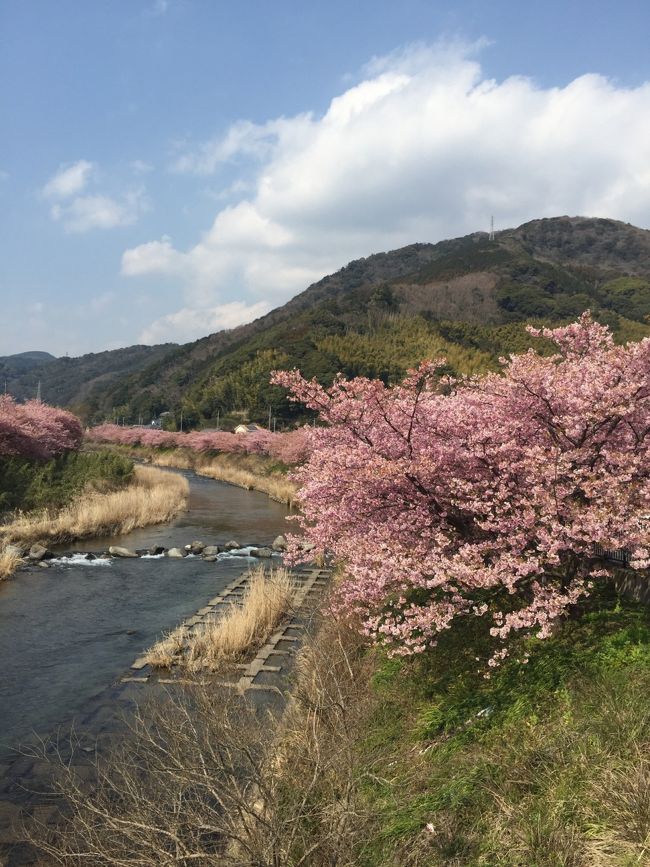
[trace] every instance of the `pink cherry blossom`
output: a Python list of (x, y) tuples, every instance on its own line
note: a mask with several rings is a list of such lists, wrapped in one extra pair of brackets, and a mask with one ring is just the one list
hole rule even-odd
[[(633, 568), (648, 567), (650, 495), (650, 339), (615, 347), (609, 329), (595, 323), (587, 312), (573, 325), (541, 332), (558, 347), (556, 354), (546, 358), (531, 350), (503, 361), (502, 373), (457, 381), (437, 377), (441, 362), (423, 364), (393, 389), (364, 377), (348, 381), (339, 375), (329, 389), (303, 378), (298, 371), (274, 373), (272, 383), (289, 388), (292, 398), (319, 412), (323, 426), (309, 432), (309, 458), (293, 475), (300, 485), (301, 524), (308, 541), (345, 564), (348, 577), (338, 592), (338, 606), (359, 616), (363, 632), (401, 654), (420, 653), (461, 616), (485, 617), (495, 639), (505, 641), (513, 631), (530, 631), (545, 638), (554, 622), (591, 591), (591, 582), (611, 568), (594, 556), (594, 546), (630, 549)], [(291, 557), (301, 559), (296, 540)]]
[(22, 404), (17, 403), (12, 397), (5, 395), (0, 397), (0, 456), (19, 456), (39, 460), (45, 460), (78, 448), (82, 440), (83, 430), (80, 421), (73, 414), (35, 400)]
[(111, 424), (104, 424), (92, 428), (88, 434), (90, 438), (96, 441), (133, 446), (139, 445), (157, 448), (186, 448), (199, 453), (218, 452), (241, 454), (258, 454), (273, 457), (287, 464), (294, 464), (304, 460), (307, 456), (309, 445), (309, 430), (303, 427), (293, 431), (273, 433), (264, 429), (244, 434), (238, 434), (222, 431), (195, 431), (183, 433), (174, 433), (151, 428), (122, 426)]

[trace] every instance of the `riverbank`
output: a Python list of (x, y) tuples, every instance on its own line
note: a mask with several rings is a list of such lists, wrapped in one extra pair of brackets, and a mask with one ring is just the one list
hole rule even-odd
[[(129, 799), (76, 797), (74, 816), (59, 844), (73, 852), (90, 828), (108, 863), (117, 865), (116, 839), (126, 851), (146, 857), (154, 844), (163, 847), (171, 814), (193, 861), (229, 865), (268, 863), (381, 867), (412, 867), (474, 864), (609, 867), (646, 863), (650, 844), (650, 764), (648, 760), (650, 705), (650, 622), (645, 608), (609, 596), (596, 601), (580, 618), (562, 623), (552, 638), (516, 643), (513, 657), (486, 678), (474, 655), (483, 649), (471, 622), (443, 637), (439, 646), (414, 659), (389, 659), (381, 650), (369, 648), (352, 624), (328, 616), (297, 658), (292, 699), (277, 731), (270, 736), (268, 722), (223, 699), (209, 682), (196, 684), (156, 718), (155, 738), (149, 738), (147, 725), (140, 726), (126, 756), (116, 754), (103, 769), (115, 792), (129, 792)], [(210, 842), (228, 839), (232, 845), (207, 853), (205, 827), (212, 831)], [(182, 811), (171, 810), (182, 799)], [(138, 766), (137, 781), (129, 771)]]
[(8, 577), (21, 561), (8, 545), (24, 549), (36, 542), (62, 543), (97, 536), (111, 536), (127, 533), (136, 528), (169, 521), (186, 507), (189, 489), (187, 480), (180, 475), (149, 467), (135, 467), (133, 482), (121, 489), (108, 492), (93, 491), (76, 496), (71, 503), (56, 511), (50, 510), (29, 513), (21, 515), (0, 527), (0, 546), (5, 549), (0, 556), (0, 577)]
[(606, 591), (577, 617), (561, 623), (552, 639), (515, 642), (510, 660), (488, 674), (477, 665), (475, 656), (484, 651), (471, 621), (441, 637), (440, 645), (413, 659), (389, 659), (381, 650), (364, 647), (357, 634), (329, 619), (299, 664), (298, 684), (277, 767), (278, 778), (265, 820), (284, 844), (290, 837), (294, 844), (285, 863), (336, 864), (375, 867), (493, 864), (503, 867), (568, 865), (610, 867), (647, 863), (650, 846), (650, 666), (650, 620), (647, 609)]
[(102, 445), (102, 449), (109, 448), (120, 454), (128, 456), (136, 460), (162, 467), (191, 470), (200, 475), (250, 490), (258, 491), (265, 494), (275, 501), (294, 507), (297, 490), (296, 486), (287, 476), (289, 468), (276, 459), (262, 455), (230, 453), (208, 454), (193, 452), (187, 449), (162, 449), (143, 446)]

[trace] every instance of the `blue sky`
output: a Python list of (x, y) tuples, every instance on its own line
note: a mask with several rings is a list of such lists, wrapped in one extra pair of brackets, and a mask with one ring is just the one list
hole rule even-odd
[(488, 227), (492, 212), (498, 228), (561, 212), (610, 216), (650, 228), (650, 55), (647, 49), (650, 7), (643, 2), (433, 2), (241, 0), (0, 0), (0, 292), (0, 355), (33, 349), (73, 355), (144, 342), (185, 341), (257, 317), (353, 258), (417, 241), (433, 241)]

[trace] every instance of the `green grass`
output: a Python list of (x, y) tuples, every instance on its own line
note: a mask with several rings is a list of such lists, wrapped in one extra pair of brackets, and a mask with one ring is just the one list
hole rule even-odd
[(475, 658), (483, 649), (474, 629), (452, 630), (438, 648), (416, 661), (382, 660), (374, 680), (375, 708), (359, 745), (359, 770), (373, 766), (373, 780), (364, 783), (364, 796), (375, 817), (375, 832), (359, 847), (359, 867), (387, 865), (493, 865), (497, 867), (550, 867), (554, 865), (629, 865), (650, 863), (650, 621), (645, 608), (603, 597), (577, 621), (567, 622), (551, 640), (521, 642), (512, 659), (486, 679)]
[(88, 488), (103, 490), (113, 490), (125, 486), (133, 477), (133, 462), (124, 456), (104, 450), (86, 452), (70, 452), (57, 458), (41, 462), (16, 457), (4, 459), (0, 464), (0, 513), (16, 510), (28, 511), (45, 508), (58, 508), (68, 503), (75, 495)]

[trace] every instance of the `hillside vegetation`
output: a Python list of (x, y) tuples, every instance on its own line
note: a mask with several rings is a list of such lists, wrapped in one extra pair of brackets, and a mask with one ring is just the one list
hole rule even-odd
[[(326, 652), (329, 664), (341, 674), (352, 661), (345, 706), (331, 721), (324, 711), (314, 726), (314, 752), (324, 772), (310, 795), (310, 813), (298, 819), (297, 846), (285, 863), (296, 864), (310, 844), (318, 847), (311, 863), (371, 867), (461, 867), (468, 864), (507, 867), (626, 867), (647, 864), (650, 850), (650, 764), (648, 760), (650, 630), (647, 609), (603, 593), (579, 618), (564, 624), (550, 640), (525, 642), (516, 657), (486, 678), (474, 658), (484, 650), (471, 626), (445, 634), (436, 648), (413, 660), (394, 660), (377, 653), (357, 660), (348, 646), (346, 659), (330, 634)], [(299, 752), (284, 769), (284, 787), (291, 792), (279, 806), (285, 822), (298, 812), (315, 761), (312, 755)], [(340, 683), (319, 698), (323, 708), (336, 707)], [(300, 722), (307, 728), (311, 706), (305, 700)], [(340, 793), (345, 792), (345, 810), (339, 804)]]
[(281, 423), (294, 421), (301, 411), (286, 401), (284, 390), (268, 384), (271, 369), (296, 367), (325, 384), (339, 371), (349, 376), (370, 375), (392, 384), (421, 357), (446, 355), (451, 373), (473, 373), (497, 367), (499, 355), (521, 351), (531, 344), (523, 323), (556, 324), (573, 320), (589, 307), (597, 320), (609, 325), (618, 341), (637, 340), (650, 333), (650, 232), (614, 220), (562, 217), (532, 221), (516, 229), (499, 232), (492, 242), (484, 232), (434, 244), (420, 243), (355, 261), (317, 282), (283, 306), (252, 323), (177, 347), (138, 347), (74, 359), (60, 359), (11, 380), (20, 397), (34, 392), (39, 377), (48, 400), (74, 407), (86, 421), (96, 422), (120, 416), (133, 424), (171, 410), (178, 425), (182, 409), (185, 427), (212, 427), (227, 417), (267, 420), (269, 407)]
[(86, 420), (91, 408), (102, 402), (105, 392), (117, 381), (166, 356), (173, 344), (164, 344), (159, 346), (133, 346), (121, 349), (89, 354), (73, 358), (66, 356), (56, 359), (47, 353), (34, 352), (0, 358), (0, 380), (6, 381), (7, 391), (19, 400), (27, 400), (36, 397), (40, 382), (42, 398), (53, 405), (69, 407)]
[(305, 375), (327, 383), (338, 373), (376, 376), (389, 383), (399, 380), (407, 368), (426, 355), (447, 355), (451, 373), (471, 373), (497, 366), (500, 354), (524, 350), (531, 342), (523, 327), (525, 322), (558, 323), (572, 320), (590, 307), (598, 320), (611, 326), (618, 340), (638, 339), (650, 333), (650, 233), (612, 220), (558, 218), (538, 221), (499, 234), (493, 242), (483, 232), (438, 244), (418, 244), (358, 260), (312, 286), (285, 305), (253, 323), (182, 346), (141, 372), (122, 380), (95, 409), (97, 415), (107, 411), (107, 401), (133, 420), (164, 409), (183, 413), (187, 424), (212, 426), (216, 417), (238, 411), (253, 421), (266, 419), (269, 407), (283, 420), (293, 420), (298, 410), (285, 401), (283, 391), (268, 384), (271, 369), (299, 367)]

